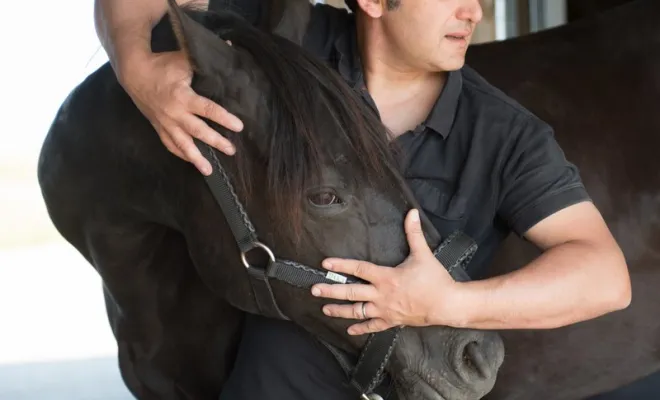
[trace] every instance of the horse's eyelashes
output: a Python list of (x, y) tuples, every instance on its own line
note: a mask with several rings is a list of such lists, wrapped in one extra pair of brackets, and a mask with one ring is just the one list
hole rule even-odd
[(329, 191), (324, 191), (322, 192), (315, 193), (308, 196), (309, 201), (315, 206), (324, 207), (330, 206), (336, 204), (341, 204), (342, 202), (340, 198), (334, 193)]

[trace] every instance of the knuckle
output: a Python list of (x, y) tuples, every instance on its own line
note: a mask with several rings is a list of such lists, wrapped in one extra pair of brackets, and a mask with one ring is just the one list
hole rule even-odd
[(353, 305), (352, 310), (353, 317), (356, 319), (361, 319), (362, 315), (361, 314), (361, 305), (356, 303), (357, 304)]
[(392, 287), (396, 287), (397, 283), (397, 281), (394, 277), (389, 274), (386, 274), (380, 282), (380, 284), (385, 286)]
[(179, 83), (175, 84), (170, 87), (170, 92), (173, 97), (178, 101), (181, 101), (187, 96), (189, 87), (186, 85)]
[(220, 114), (217, 109), (216, 105), (210, 100), (208, 99), (202, 98), (201, 102), (201, 106), (202, 114), (205, 118), (211, 119), (214, 114)]
[(173, 118), (173, 116), (177, 114), (178, 110), (178, 108), (175, 103), (167, 101), (162, 107), (162, 114), (163, 114), (171, 118)]
[(164, 143), (165, 146), (168, 151), (173, 154), (177, 156), (181, 157), (181, 154), (176, 147), (177, 146), (174, 146), (169, 143)]
[(377, 325), (379, 330), (384, 330), (389, 329), (392, 325), (390, 324), (386, 321), (381, 319), (379, 319)]
[(355, 275), (358, 276), (362, 276), (366, 271), (367, 273), (367, 268), (368, 268), (365, 262), (358, 262), (355, 269)]
[(356, 300), (356, 296), (355, 289), (351, 287), (349, 287), (348, 289), (347, 287), (346, 296), (347, 300), (351, 301), (355, 301)]
[(192, 161), (197, 159), (196, 154), (196, 149), (194, 145), (188, 141), (180, 142), (179, 147), (184, 154)]
[(184, 138), (180, 136), (173, 136), (172, 138), (172, 142), (173, 142), (175, 147), (179, 150), (183, 152), (185, 151), (186, 145)]
[(204, 136), (204, 131), (201, 127), (197, 126), (193, 126), (188, 129), (188, 134), (193, 137), (200, 139), (203, 139), (205, 135)]

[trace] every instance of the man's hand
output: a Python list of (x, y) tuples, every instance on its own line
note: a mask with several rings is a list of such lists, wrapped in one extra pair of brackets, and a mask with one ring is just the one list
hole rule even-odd
[(404, 262), (395, 268), (380, 266), (365, 261), (331, 258), (324, 260), (323, 267), (331, 271), (351, 275), (369, 282), (369, 284), (317, 284), (312, 289), (312, 294), (316, 296), (355, 302), (354, 304), (331, 304), (324, 306), (323, 311), (328, 316), (367, 321), (350, 326), (347, 333), (357, 335), (381, 331), (400, 325), (416, 326), (443, 325), (456, 326), (460, 317), (457, 312), (460, 295), (460, 283), (456, 282), (434, 256), (424, 237), (417, 210), (410, 210), (405, 221), (405, 229), (411, 253)]
[[(181, 158), (192, 163), (206, 176), (212, 172), (211, 165), (202, 155), (194, 144), (193, 136), (229, 155), (233, 154), (235, 150), (229, 141), (202, 121), (198, 116), (204, 117), (236, 132), (243, 130), (242, 122), (219, 105), (196, 94), (191, 88), (192, 68), (182, 52), (175, 52), (154, 54), (151, 50), (151, 30), (167, 11), (167, 2), (160, 0), (94, 0), (95, 26), (99, 39), (107, 54), (120, 83), (136, 105), (154, 127), (163, 143), (169, 151)], [(207, 9), (209, 0), (195, 0), (196, 5)], [(187, 0), (176, 0), (180, 4)]]
[(209, 175), (212, 171), (210, 164), (199, 151), (193, 141), (193, 136), (229, 155), (233, 155), (235, 150), (229, 140), (207, 125), (199, 116), (209, 119), (231, 130), (238, 132), (243, 129), (242, 121), (219, 105), (208, 99), (198, 95), (191, 89), (192, 73), (191, 66), (182, 51), (156, 54), (131, 59), (129, 64), (121, 68), (120, 82), (136, 105), (154, 127), (163, 143), (169, 151), (181, 158), (192, 163), (205, 175)]

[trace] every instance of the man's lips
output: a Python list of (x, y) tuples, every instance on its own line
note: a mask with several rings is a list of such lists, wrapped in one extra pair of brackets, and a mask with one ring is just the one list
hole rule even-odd
[(446, 38), (454, 40), (465, 40), (470, 36), (471, 32), (469, 31), (455, 31), (457, 32), (452, 32), (444, 36), (446, 37)]

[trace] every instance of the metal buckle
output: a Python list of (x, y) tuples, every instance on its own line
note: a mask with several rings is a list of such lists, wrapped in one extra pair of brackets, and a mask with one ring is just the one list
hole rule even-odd
[(372, 393), (368, 395), (364, 394), (362, 394), (360, 398), (362, 400), (385, 400), (381, 396), (375, 393)]
[[(275, 262), (275, 257), (273, 253), (269, 247), (262, 243), (257, 241), (252, 245), (254, 245), (252, 249), (248, 250), (249, 251), (250, 251), (255, 248), (258, 247), (262, 249), (266, 252), (270, 259), (271, 263)], [(241, 255), (241, 260), (246, 269), (255, 268), (249, 264), (246, 258), (246, 254), (245, 252), (241, 252), (240, 257)]]

